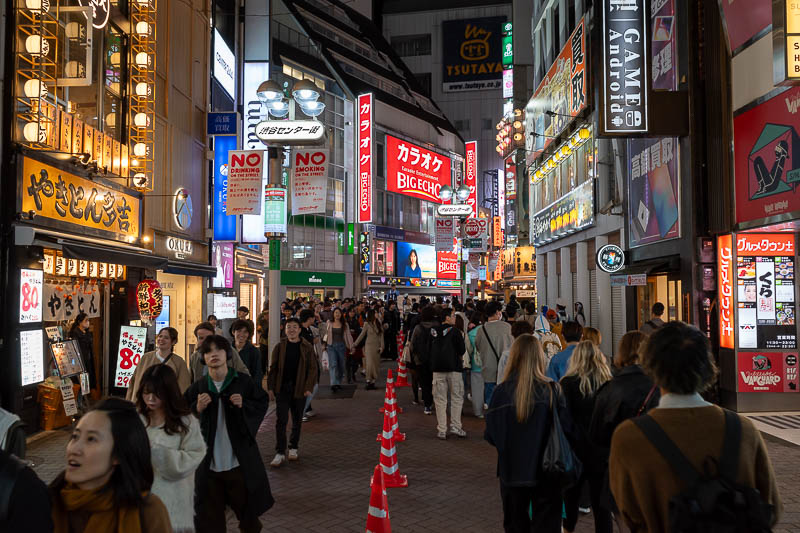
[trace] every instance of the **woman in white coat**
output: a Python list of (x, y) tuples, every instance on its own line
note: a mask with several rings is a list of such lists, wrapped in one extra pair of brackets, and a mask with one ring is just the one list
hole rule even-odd
[(136, 400), (137, 408), (145, 425), (150, 442), (154, 479), (151, 491), (161, 499), (167, 508), (173, 529), (177, 533), (194, 533), (194, 472), (205, 457), (206, 447), (197, 418), (192, 415), (179, 388), (175, 372), (167, 365), (160, 364), (148, 368), (142, 376)]
[(356, 347), (361, 343), (362, 339), (365, 340), (364, 350), (365, 358), (366, 380), (367, 380), (366, 389), (373, 390), (376, 388), (375, 383), (378, 376), (378, 368), (380, 364), (380, 356), (384, 347), (384, 336), (383, 327), (378, 315), (374, 309), (370, 309), (367, 313), (367, 318), (361, 333), (355, 341)]

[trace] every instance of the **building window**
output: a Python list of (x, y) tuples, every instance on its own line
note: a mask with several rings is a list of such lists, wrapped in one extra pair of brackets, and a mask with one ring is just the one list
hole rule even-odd
[(431, 54), (431, 34), (417, 35), (397, 36), (391, 37), (391, 46), (399, 56), (403, 57), (429, 55)]
[(385, 177), (385, 154), (384, 145), (381, 143), (375, 143), (376, 157), (376, 176), (381, 177), (381, 178)]
[(482, 118), (482, 128), (483, 132), (490, 131), (493, 129), (492, 119), (488, 118), (484, 118), (483, 120)]
[(471, 124), (470, 119), (462, 119), (454, 121), (454, 126), (458, 132), (466, 132), (468, 133), (471, 129)]
[(414, 75), (421, 87), (425, 96), (430, 96), (432, 87), (431, 74), (430, 72), (426, 73), (415, 73)]

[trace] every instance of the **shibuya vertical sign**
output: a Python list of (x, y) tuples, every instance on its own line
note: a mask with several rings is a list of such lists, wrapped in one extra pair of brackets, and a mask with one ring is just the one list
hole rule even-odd
[(476, 217), (478, 212), (477, 205), (477, 175), (478, 171), (477, 160), (477, 141), (469, 141), (465, 143), (466, 157), (466, 165), (464, 183), (469, 187), (470, 193), (466, 203), (472, 208), (472, 217)]
[(357, 105), (358, 125), (357, 148), (358, 190), (358, 223), (368, 223), (372, 221), (372, 128), (373, 114), (372, 110), (373, 98), (371, 93), (359, 95)]
[(603, 0), (603, 23), (602, 27), (603, 81), (601, 86), (602, 124), (601, 131), (605, 134), (621, 134), (648, 132), (647, 56), (648, 52), (647, 33), (648, 13), (647, 0)]

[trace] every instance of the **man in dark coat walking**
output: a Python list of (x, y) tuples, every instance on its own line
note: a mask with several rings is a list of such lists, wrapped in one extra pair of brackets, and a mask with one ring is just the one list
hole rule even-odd
[(218, 334), (207, 338), (200, 348), (201, 356), (209, 371), (205, 379), (198, 380), (186, 391), (185, 396), (192, 410), (200, 420), (201, 430), (207, 445), (207, 454), (195, 474), (195, 525), (197, 533), (226, 531), (225, 508), (230, 505), (238, 519), (240, 530), (246, 533), (255, 533), (261, 531), (260, 515), (270, 509), (274, 503), (265, 469), (254, 437), (268, 409), (267, 393), (249, 377), (227, 366), (227, 360), (232, 357), (232, 349), (228, 340)]

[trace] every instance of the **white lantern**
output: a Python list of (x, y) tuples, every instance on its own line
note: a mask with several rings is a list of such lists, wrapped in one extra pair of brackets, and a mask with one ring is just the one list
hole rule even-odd
[(142, 143), (136, 143), (133, 148), (133, 154), (138, 157), (145, 157), (147, 153), (147, 148), (146, 144)]
[(147, 186), (148, 182), (146, 175), (143, 173), (136, 173), (133, 178), (134, 187), (140, 188), (144, 188)]
[(65, 67), (65, 71), (66, 77), (71, 78), (77, 78), (85, 76), (85, 68), (83, 64), (77, 61), (69, 61)]
[(39, 143), (45, 143), (47, 139), (46, 132), (44, 128), (40, 128), (38, 122), (30, 122), (25, 125), (23, 129), (23, 135), (25, 139), (29, 142), (37, 142), (37, 138)]
[(42, 11), (46, 13), (49, 12), (50, 4), (50, 0), (25, 0), (26, 7), (32, 11)]
[(116, 114), (114, 113), (110, 113), (106, 115), (105, 121), (107, 126), (111, 127), (115, 127), (116, 123)]
[(67, 37), (71, 39), (75, 39), (82, 38), (85, 34), (85, 30), (83, 24), (76, 22), (71, 22), (66, 25), (65, 29), (65, 33)]
[(136, 96), (142, 96), (142, 97), (151, 95), (150, 94), (150, 90), (148, 84), (143, 82), (141, 82), (136, 84), (135, 88), (135, 92)]
[(31, 79), (26, 81), (23, 87), (23, 91), (26, 97), (31, 98), (42, 98), (47, 96), (48, 92), (46, 84), (42, 82), (38, 79)]
[(147, 127), (149, 124), (149, 117), (144, 113), (137, 113), (134, 117), (134, 124), (136, 127), (143, 128)]
[(148, 23), (144, 21), (141, 21), (136, 24), (135, 30), (137, 34), (142, 35), (148, 35), (150, 32), (150, 27)]
[(49, 42), (40, 35), (31, 35), (26, 38), (25, 47), (27, 52), (33, 55), (41, 55), (46, 56), (49, 52)]
[(148, 67), (150, 64), (150, 58), (146, 52), (138, 52), (135, 57), (135, 62), (137, 66), (142, 67)]

